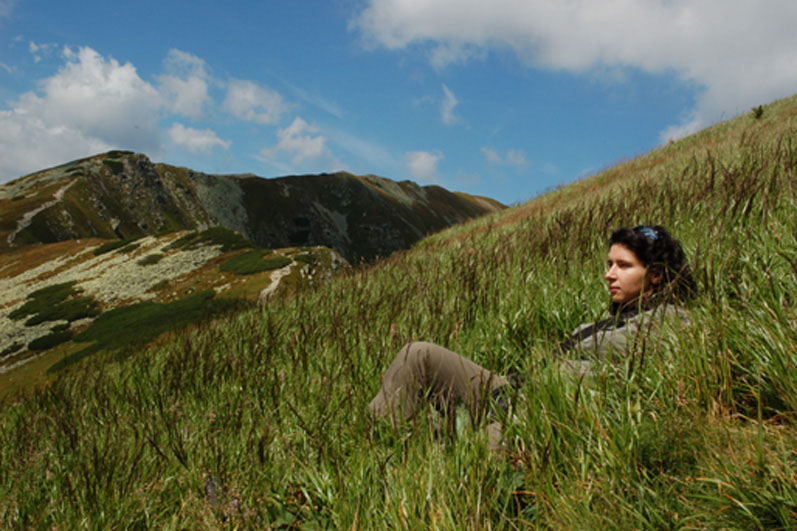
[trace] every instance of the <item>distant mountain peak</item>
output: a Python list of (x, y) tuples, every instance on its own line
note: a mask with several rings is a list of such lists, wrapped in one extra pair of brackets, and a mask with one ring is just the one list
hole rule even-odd
[(110, 151), (33, 173), (0, 186), (0, 248), (53, 242), (86, 237), (129, 238), (187, 229), (202, 229), (219, 225), (240, 233), (253, 242), (264, 247), (285, 247), (293, 245), (324, 245), (335, 249), (350, 261), (370, 260), (408, 247), (425, 235), (505, 207), (493, 200), (448, 191), (438, 186), (422, 186), (410, 181), (399, 182), (374, 175), (357, 176), (344, 171), (340, 172), (264, 179), (251, 174), (215, 175), (152, 161), (144, 154), (125, 151)]

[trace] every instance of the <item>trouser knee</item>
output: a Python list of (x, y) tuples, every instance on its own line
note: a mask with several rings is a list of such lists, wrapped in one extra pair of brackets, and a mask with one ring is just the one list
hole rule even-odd
[(428, 355), (431, 350), (439, 347), (433, 343), (421, 341), (416, 341), (405, 344), (399, 351), (400, 356), (409, 362), (416, 362)]

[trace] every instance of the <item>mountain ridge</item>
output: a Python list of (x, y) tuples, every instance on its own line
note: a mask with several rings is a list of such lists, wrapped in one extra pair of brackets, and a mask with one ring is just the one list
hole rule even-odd
[[(362, 261), (368, 261), (405, 249), (429, 233), (504, 207), (497, 202), (407, 181), (398, 182), (373, 175), (356, 176), (345, 172), (266, 179), (251, 174), (213, 175), (150, 160), (145, 154), (112, 150), (36, 172), (0, 185), (0, 376), (24, 366), (50, 369), (89, 354), (95, 347), (81, 347), (79, 337), (91, 336), (107, 314), (144, 310), (127, 324), (142, 329), (155, 326), (149, 316), (174, 305), (192, 308), (196, 316), (183, 325), (198, 322), (227, 308), (268, 303), (276, 296), (316, 285)], [(31, 316), (26, 309), (41, 308)]]
[(268, 179), (249, 174), (215, 175), (163, 163), (153, 163), (146, 155), (124, 151), (110, 151), (70, 162), (18, 178), (0, 186), (0, 249), (32, 243), (48, 243), (84, 237), (129, 238), (181, 230), (204, 229), (218, 225), (240, 233), (253, 242), (264, 247), (285, 247), (299, 245), (322, 245), (333, 248), (351, 262), (368, 261), (408, 247), (422, 237), (457, 223), (504, 208), (499, 202), (487, 198), (450, 192), (438, 186), (422, 186), (410, 181), (399, 182), (373, 175), (358, 176), (345, 172), (280, 177)]

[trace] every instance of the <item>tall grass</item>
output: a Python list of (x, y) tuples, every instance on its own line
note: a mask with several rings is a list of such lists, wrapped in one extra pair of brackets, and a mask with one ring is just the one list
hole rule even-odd
[[(4, 527), (185, 527), (484, 528), (793, 528), (797, 522), (796, 331), (797, 258), (795, 99), (771, 104), (760, 120), (742, 117), (511, 210), (427, 238), (414, 249), (289, 299), (201, 326), (118, 362), (113, 355), (74, 367), (47, 388), (3, 404), (0, 440), (0, 521)], [(607, 302), (602, 276), (606, 238), (613, 227), (641, 223), (662, 223), (683, 241), (703, 292), (690, 310), (690, 323), (636, 349), (589, 381), (572, 381), (557, 371), (556, 345), (580, 323), (601, 317)], [(438, 437), (423, 417), (400, 431), (368, 418), (366, 404), (379, 388), (380, 375), (403, 343), (420, 339), (438, 342), (500, 372), (528, 374), (502, 457), (489, 454), (483, 430), (462, 426), (458, 437)]]

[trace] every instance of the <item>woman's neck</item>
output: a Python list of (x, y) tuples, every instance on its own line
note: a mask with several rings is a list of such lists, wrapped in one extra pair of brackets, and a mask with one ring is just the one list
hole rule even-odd
[(624, 316), (630, 314), (632, 315), (638, 313), (641, 309), (645, 310), (648, 309), (647, 305), (648, 299), (637, 298), (636, 299), (624, 303), (612, 302), (609, 309), (609, 314), (614, 317)]

